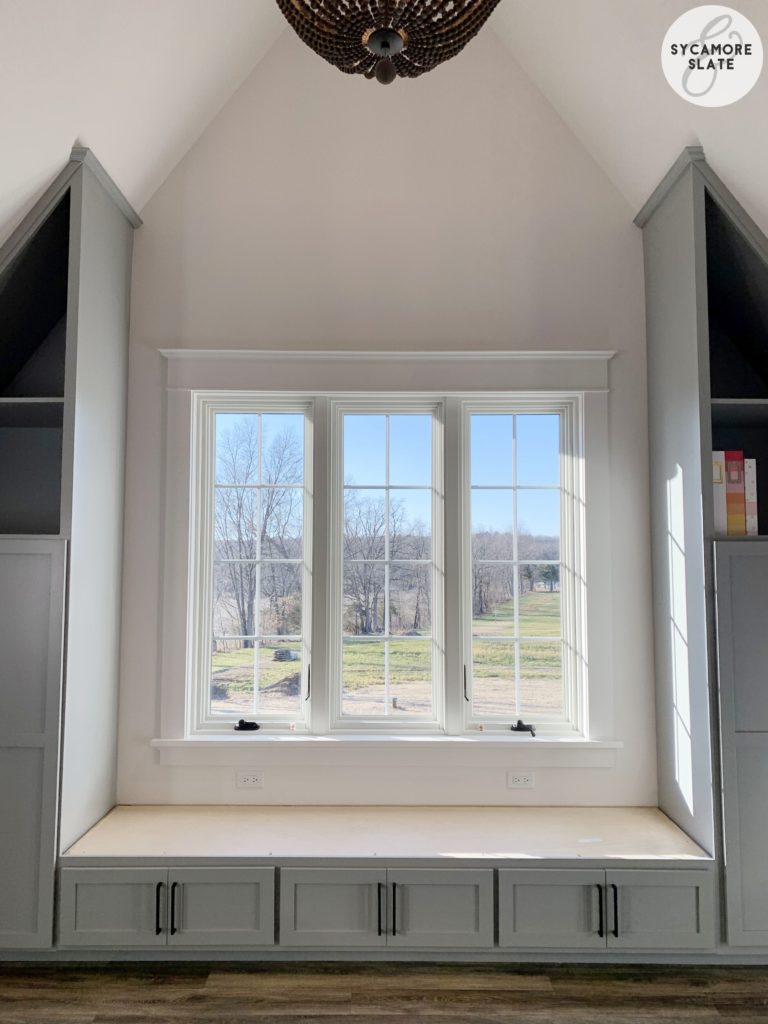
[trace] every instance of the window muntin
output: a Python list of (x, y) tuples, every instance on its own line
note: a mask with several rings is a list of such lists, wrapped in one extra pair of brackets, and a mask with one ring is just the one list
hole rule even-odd
[(571, 504), (574, 496), (566, 461), (569, 420), (565, 409), (516, 407), (511, 403), (504, 407), (468, 409), (464, 424), (468, 435), (468, 585), (465, 600), (469, 622), (470, 722), (507, 723), (520, 717), (535, 721), (573, 724), (573, 656), (576, 650), (573, 594), (564, 585), (571, 576), (565, 561), (573, 549)]
[(336, 718), (339, 725), (387, 721), (433, 723), (440, 717), (442, 705), (440, 651), (438, 644), (442, 622), (438, 548), (442, 525), (435, 520), (439, 516), (438, 469), (434, 455), (438, 422), (434, 409), (340, 409), (338, 423), (340, 448), (341, 589), (339, 671)]
[(208, 557), (198, 585), (209, 595), (201, 603), (207, 650), (198, 686), (197, 726), (225, 725), (240, 717), (286, 723), (303, 721), (308, 644), (307, 637), (309, 590), (308, 532), (310, 528), (307, 409), (245, 403), (231, 409), (209, 407), (204, 417), (203, 448), (210, 460), (201, 518)]

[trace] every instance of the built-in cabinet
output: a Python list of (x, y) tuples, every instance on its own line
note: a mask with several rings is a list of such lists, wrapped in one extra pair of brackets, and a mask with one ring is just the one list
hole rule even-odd
[(690, 949), (711, 947), (713, 943), (713, 902), (712, 879), (710, 872), (694, 870), (645, 870), (557, 869), (531, 870), (523, 868), (499, 870), (499, 943), (501, 947), (576, 949)]
[[(501, 868), (497, 874), (492, 868), (307, 867), (64, 867), (61, 873), (60, 942), (63, 947), (248, 947), (271, 946), (306, 949), (503, 950), (507, 949), (614, 950), (666, 950), (711, 948), (714, 942), (712, 872), (706, 868), (642, 870)], [(275, 931), (274, 906), (278, 891), (278, 927)]]
[(271, 867), (208, 868), (204, 867), (154, 868), (123, 867), (119, 868), (67, 868), (61, 872), (61, 912), (59, 926), (59, 941), (66, 946), (152, 947), (157, 946), (229, 947), (271, 945), (275, 942), (274, 918), (275, 872)]
[(139, 221), (88, 150), (74, 150), (69, 163), (0, 251), (0, 652), (0, 947), (20, 949), (50, 946), (53, 940), (54, 882), (59, 833), (67, 846), (114, 805), (128, 319), (132, 234)]
[(494, 912), (493, 871), (489, 869), (403, 869), (286, 868), (281, 871), (280, 941), (283, 946), (345, 946), (431, 948), (490, 948), (494, 942)]

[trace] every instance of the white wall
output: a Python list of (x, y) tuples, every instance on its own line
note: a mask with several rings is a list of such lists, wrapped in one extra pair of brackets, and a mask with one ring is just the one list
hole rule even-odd
[[(123, 649), (118, 792), (120, 802), (407, 802), (601, 804), (653, 804), (656, 800), (648, 519), (645, 360), (641, 236), (631, 222), (633, 212), (489, 30), (457, 59), (423, 78), (386, 87), (338, 74), (286, 32), (149, 204), (135, 243), (130, 364)], [(160, 765), (148, 743), (158, 732), (162, 568), (164, 384), (160, 347), (200, 348), (399, 349), (618, 349), (610, 374), (611, 490), (614, 629), (614, 737), (624, 743), (613, 768), (538, 769), (535, 791), (507, 791), (504, 770), (482, 762), (456, 770), (387, 766), (305, 764), (271, 773), (268, 786), (254, 795), (235, 789), (232, 767)]]

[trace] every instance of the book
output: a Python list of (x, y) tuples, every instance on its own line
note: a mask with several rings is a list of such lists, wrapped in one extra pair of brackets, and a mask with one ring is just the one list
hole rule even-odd
[(725, 478), (725, 451), (712, 451), (714, 515), (714, 531), (716, 536), (727, 536), (727, 512)]
[(746, 507), (744, 483), (744, 455), (742, 450), (729, 450), (724, 452), (725, 464), (725, 477), (727, 516), (727, 536), (746, 536)]
[(744, 466), (745, 503), (746, 525), (746, 535), (751, 536), (758, 536), (758, 515), (756, 469), (756, 460), (752, 458), (745, 458)]

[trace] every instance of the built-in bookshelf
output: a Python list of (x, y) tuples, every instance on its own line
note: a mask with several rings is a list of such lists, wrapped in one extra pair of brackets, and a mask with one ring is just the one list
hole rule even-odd
[[(707, 290), (710, 360), (712, 444), (713, 451), (742, 451), (745, 459), (755, 459), (757, 471), (758, 535), (768, 540), (768, 267), (748, 239), (708, 193), (706, 199)], [(718, 531), (715, 536), (733, 536)]]
[(67, 191), (33, 235), (0, 271), (0, 323), (2, 327), (2, 360), (0, 364), (0, 534), (59, 535), (61, 520), (61, 494), (66, 342), (66, 321), (69, 253), (70, 198)]

